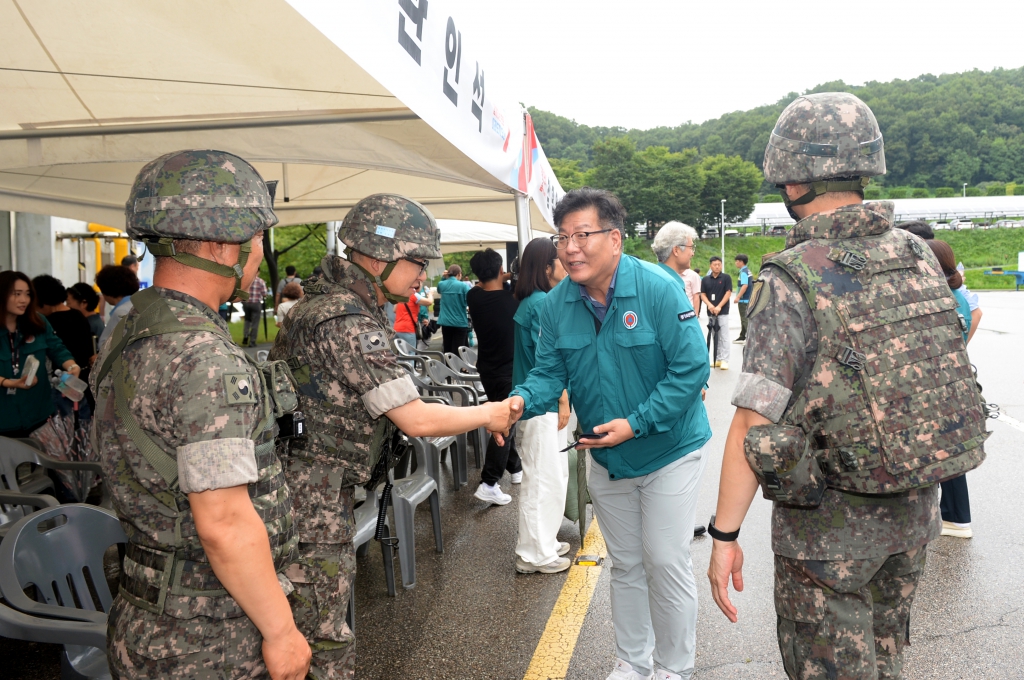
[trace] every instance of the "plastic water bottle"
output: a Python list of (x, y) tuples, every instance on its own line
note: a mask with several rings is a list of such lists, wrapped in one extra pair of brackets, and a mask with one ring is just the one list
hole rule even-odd
[(57, 388), (64, 396), (74, 402), (78, 402), (84, 398), (85, 391), (88, 387), (87, 383), (79, 378), (67, 372), (56, 370), (55, 373), (59, 380)]

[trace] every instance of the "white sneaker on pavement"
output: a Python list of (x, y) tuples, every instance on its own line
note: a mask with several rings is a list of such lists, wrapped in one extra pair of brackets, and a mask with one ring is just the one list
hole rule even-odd
[(534, 573), (546, 573), (544, 574), (558, 573), (566, 570), (571, 566), (571, 562), (568, 558), (560, 557), (548, 564), (540, 566), (525, 562), (522, 558), (517, 557), (515, 565), (516, 571), (523, 574)]
[(653, 675), (647, 676), (642, 675), (638, 672), (627, 662), (621, 659), (616, 658), (616, 666), (606, 680), (652, 680)]
[(569, 543), (565, 542), (559, 542), (559, 546), (557, 552), (557, 556), (562, 556), (566, 555), (569, 551), (570, 547)]
[(476, 498), (494, 505), (506, 505), (512, 500), (511, 496), (502, 492), (499, 485), (490, 486), (482, 482), (474, 494)]
[(523, 476), (523, 472), (521, 471), (515, 473), (511, 473), (511, 484), (521, 484)]
[(651, 676), (653, 680), (682, 680), (682, 676), (668, 671), (664, 669), (657, 669), (653, 675)]

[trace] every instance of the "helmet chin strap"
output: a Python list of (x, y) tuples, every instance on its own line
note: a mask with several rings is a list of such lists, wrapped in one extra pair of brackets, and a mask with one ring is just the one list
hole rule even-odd
[(361, 271), (374, 282), (385, 298), (385, 299), (394, 304), (400, 304), (408, 301), (408, 296), (404, 297), (393, 293), (387, 289), (384, 283), (397, 265), (398, 261), (389, 262), (382, 271), (380, 275), (376, 275), (352, 260), (348, 261)]
[(247, 241), (241, 244), (239, 254), (239, 261), (233, 266), (225, 265), (184, 252), (177, 252), (172, 239), (167, 237), (146, 241), (147, 250), (156, 257), (169, 257), (185, 266), (199, 269), (216, 275), (235, 279), (235, 289), (227, 303), (239, 300), (244, 301), (248, 299), (248, 294), (241, 286), (241, 282), (244, 275), (244, 269), (252, 249), (252, 240)]
[(777, 185), (788, 212), (793, 219), (798, 222), (802, 219), (792, 210), (793, 207), (807, 204), (826, 193), (854, 191), (862, 194), (870, 181), (870, 177), (861, 177), (848, 180), (839, 180), (817, 181), (810, 184), (810, 189), (797, 199), (790, 199), (786, 189), (786, 185)]

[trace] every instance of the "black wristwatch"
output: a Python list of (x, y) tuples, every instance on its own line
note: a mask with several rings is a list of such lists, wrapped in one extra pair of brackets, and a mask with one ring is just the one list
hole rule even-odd
[(739, 528), (731, 532), (722, 532), (715, 527), (715, 522), (716, 516), (712, 514), (707, 529), (708, 534), (714, 539), (725, 542), (732, 542), (737, 540), (740, 532)]

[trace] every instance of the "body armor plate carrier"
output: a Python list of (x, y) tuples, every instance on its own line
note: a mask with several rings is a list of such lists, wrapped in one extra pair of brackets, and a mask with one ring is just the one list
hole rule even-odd
[[(785, 271), (802, 290), (817, 326), (818, 348), (815, 363), (803, 382), (794, 386), (794, 397), (778, 425), (752, 427), (744, 449), (768, 499), (800, 505), (817, 505), (826, 486), (841, 491), (873, 495), (897, 493), (947, 480), (977, 467), (984, 460), (985, 416), (957, 316), (957, 305), (932, 253), (913, 235), (893, 228), (876, 212), (871, 228), (837, 231), (848, 238), (809, 238), (767, 259), (765, 264)], [(842, 219), (843, 210), (833, 215), (811, 216), (808, 220)], [(855, 208), (871, 215), (868, 205)], [(850, 219), (855, 226), (865, 220)], [(826, 227), (826, 236), (836, 232)]]
[[(202, 610), (218, 618), (230, 618), (244, 614), (216, 577), (197, 535), (187, 496), (179, 490), (177, 463), (141, 427), (128, 407), (135, 385), (123, 362), (122, 351), (136, 341), (159, 334), (206, 331), (230, 340), (219, 326), (206, 320), (198, 324), (183, 324), (153, 287), (132, 295), (132, 302), (139, 314), (126, 316), (113, 331), (110, 350), (97, 378), (98, 386), (110, 372), (117, 414), (132, 443), (166, 483), (168, 491), (154, 494), (168, 517), (174, 518), (174, 536), (166, 545), (156, 546), (134, 540), (130, 532), (119, 592), (130, 604), (157, 614), (167, 613), (180, 618), (189, 618), (187, 600), (200, 597), (204, 603)], [(294, 560), (298, 540), (291, 514), (291, 501), (282, 466), (275, 451), (275, 419), (295, 407), (294, 391), (282, 362), (257, 363), (249, 358), (258, 376), (263, 397), (263, 414), (253, 433), (258, 480), (248, 485), (249, 494), (268, 532), (272, 557), (280, 578), (285, 567)], [(174, 597), (175, 606), (167, 607), (168, 594)]]

